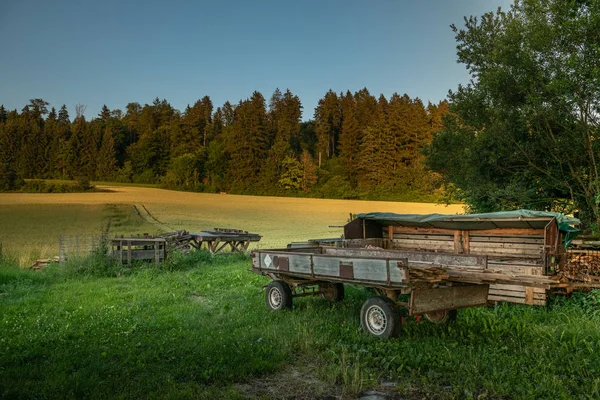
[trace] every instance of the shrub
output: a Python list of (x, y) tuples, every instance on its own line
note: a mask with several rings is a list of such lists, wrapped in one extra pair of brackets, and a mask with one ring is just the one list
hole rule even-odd
[(90, 180), (88, 176), (78, 176), (77, 179), (77, 188), (83, 191), (86, 191), (91, 189), (94, 187), (90, 184)]

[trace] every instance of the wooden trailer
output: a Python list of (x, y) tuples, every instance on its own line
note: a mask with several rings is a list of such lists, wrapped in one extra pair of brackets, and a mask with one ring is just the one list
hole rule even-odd
[(447, 322), (455, 317), (457, 309), (483, 305), (490, 301), (500, 300), (530, 304), (545, 305), (548, 291), (573, 286), (562, 281), (556, 273), (565, 262), (565, 244), (577, 231), (568, 225), (579, 221), (556, 214), (521, 210), (516, 212), (468, 215), (403, 215), (384, 213), (362, 214), (344, 227), (344, 240), (335, 247), (321, 246), (252, 251), (252, 271), (273, 278), (266, 291), (266, 305), (273, 310), (291, 307), (293, 297), (318, 295), (331, 301), (343, 299), (344, 283), (372, 288), (378, 294), (365, 302), (361, 310), (361, 324), (368, 333), (381, 337), (396, 336), (401, 323), (400, 308), (408, 315), (421, 315), (433, 322)]
[(525, 210), (480, 214), (454, 215), (402, 215), (387, 213), (376, 213), (362, 214), (344, 227), (345, 246), (356, 247), (375, 245), (385, 249), (421, 251), (437, 253), (487, 256), (487, 270), (491, 272), (524, 277), (509, 284), (494, 284), (490, 285), (489, 300), (536, 305), (547, 305), (548, 289), (528, 285), (526, 276), (539, 277), (546, 276), (555, 277), (557, 273), (567, 261), (565, 245), (579, 232), (571, 226), (579, 223), (578, 219), (566, 217), (560, 214)]

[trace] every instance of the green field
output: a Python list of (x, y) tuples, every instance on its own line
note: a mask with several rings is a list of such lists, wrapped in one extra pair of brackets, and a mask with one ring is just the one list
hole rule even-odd
[[(54, 252), (53, 242), (59, 234), (98, 233), (110, 223), (110, 233), (154, 232), (171, 229), (199, 230), (218, 226), (236, 227), (263, 234), (262, 247), (274, 247), (296, 240), (340, 235), (341, 230), (328, 225), (343, 225), (350, 212), (382, 211), (403, 212), (459, 212), (461, 207), (445, 208), (427, 204), (368, 202), (196, 194), (137, 187), (114, 187), (111, 193), (29, 194), (0, 194), (0, 239), (4, 245), (4, 256), (0, 260), (0, 398), (169, 398), (237, 398), (352, 399), (375, 389), (393, 398), (471, 398), (475, 399), (600, 398), (600, 292), (574, 295), (570, 300), (554, 299), (549, 308), (513, 305), (461, 310), (455, 323), (443, 327), (408, 318), (400, 338), (381, 341), (362, 332), (359, 321), (360, 305), (373, 294), (362, 288), (346, 286), (346, 299), (333, 305), (317, 297), (296, 298), (293, 311), (268, 312), (261, 289), (269, 280), (249, 272), (250, 258), (242, 256), (214, 256), (199, 251), (187, 257), (176, 256), (161, 266), (142, 264), (130, 268), (114, 265), (96, 254), (36, 272), (22, 268), (30, 258)], [(137, 213), (132, 206), (143, 204), (159, 222)]]

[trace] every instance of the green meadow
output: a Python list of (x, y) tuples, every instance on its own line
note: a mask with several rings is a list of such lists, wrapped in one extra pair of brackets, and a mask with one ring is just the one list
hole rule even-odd
[(595, 398), (600, 396), (600, 293), (578, 294), (568, 301), (557, 299), (547, 308), (512, 305), (460, 310), (457, 321), (445, 327), (408, 319), (399, 338), (381, 341), (361, 331), (358, 314), (362, 303), (372, 294), (361, 288), (347, 287), (345, 300), (333, 305), (319, 298), (295, 298), (293, 311), (268, 312), (261, 289), (269, 280), (249, 272), (250, 260), (244, 256), (213, 256), (202, 251), (186, 257), (178, 256), (162, 266), (138, 265), (130, 269), (108, 263), (97, 257), (51, 266), (40, 272), (27, 271), (4, 259), (0, 271), (0, 394), (1, 398), (267, 398), (355, 398), (370, 388), (403, 398)]

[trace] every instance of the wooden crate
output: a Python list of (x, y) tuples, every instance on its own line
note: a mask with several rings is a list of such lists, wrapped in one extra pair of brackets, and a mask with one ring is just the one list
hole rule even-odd
[(112, 239), (112, 258), (125, 264), (130, 265), (137, 260), (148, 261), (157, 263), (162, 263), (166, 257), (166, 238), (140, 237), (121, 237)]

